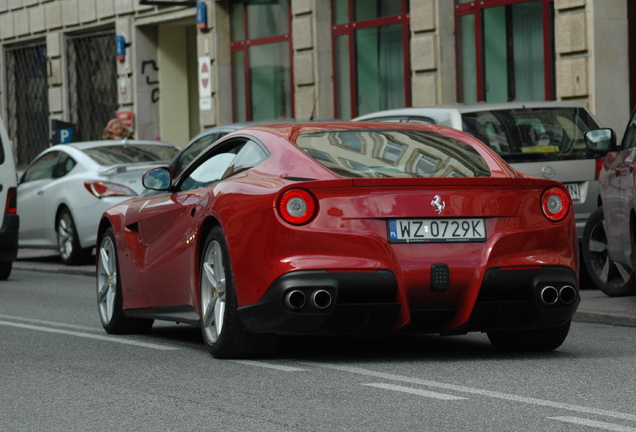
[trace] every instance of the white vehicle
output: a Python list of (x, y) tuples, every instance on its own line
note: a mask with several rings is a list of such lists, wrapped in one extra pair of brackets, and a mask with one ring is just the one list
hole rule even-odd
[(145, 190), (140, 179), (145, 171), (160, 165), (166, 165), (176, 155), (178, 148), (170, 144), (154, 141), (125, 140), (121, 141), (96, 141), (56, 145), (45, 150), (29, 165), (21, 177), (17, 188), (20, 199), (21, 223), (19, 233), (19, 247), (58, 249), (63, 264), (80, 264), (90, 260), (96, 241), (98, 223), (103, 212), (112, 206), (131, 197), (139, 195)]
[(354, 121), (371, 121), (400, 122), (415, 121), (452, 127), (471, 134), (489, 146), (520, 172), (531, 176), (556, 180), (564, 184), (570, 192), (574, 207), (578, 238), (582, 238), (584, 226), (590, 214), (600, 206), (598, 178), (601, 166), (597, 159), (596, 154), (587, 148), (583, 136), (586, 131), (599, 128), (598, 122), (584, 106), (578, 103), (548, 101), (544, 102), (523, 102), (460, 104), (396, 109), (377, 112), (357, 117)]
[(5, 126), (1, 117), (0, 120), (0, 280), (6, 280), (10, 275), (12, 268), (13, 261), (17, 258), (18, 244), (19, 217), (17, 213), (17, 177), (14, 158), (12, 148), (12, 143), (9, 139)]

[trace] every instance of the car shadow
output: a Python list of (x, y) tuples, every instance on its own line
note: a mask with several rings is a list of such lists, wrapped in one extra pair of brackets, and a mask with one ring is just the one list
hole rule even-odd
[[(428, 334), (400, 333), (373, 337), (341, 336), (277, 336), (268, 354), (255, 359), (266, 360), (342, 362), (366, 362), (373, 361), (388, 362), (452, 360), (461, 361), (479, 360), (542, 359), (570, 355), (563, 351), (542, 352), (538, 353), (528, 352), (518, 353), (498, 351), (489, 342), (485, 334), (475, 333), (458, 336), (444, 336)], [(148, 337), (160, 339), (165, 342), (171, 342), (197, 349), (205, 350), (201, 332), (198, 328), (183, 324), (156, 323)]]

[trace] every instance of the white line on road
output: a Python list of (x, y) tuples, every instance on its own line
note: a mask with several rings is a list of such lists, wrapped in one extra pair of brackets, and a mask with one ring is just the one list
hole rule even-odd
[(277, 365), (258, 361), (242, 360), (237, 360), (234, 362), (247, 365), (259, 367), (267, 368), (289, 372), (303, 371), (307, 369), (300, 368), (281, 365)]
[(0, 321), (0, 325), (15, 327), (45, 332), (62, 334), (98, 340), (130, 345), (161, 350), (175, 350), (179, 348), (147, 343), (107, 336), (95, 335), (84, 333), (65, 330), (41, 327), (25, 324), (13, 323), (5, 321)]
[(102, 328), (75, 325), (56, 322), (47, 321), (35, 319), (0, 314), (0, 319), (16, 321), (20, 321), (41, 324), (49, 325), (57, 327), (70, 328), (78, 330), (94, 331), (98, 331), (103, 332)]
[(636, 421), (636, 415), (609, 410), (588, 407), (523, 396), (452, 384), (420, 379), (412, 377), (380, 372), (360, 368), (330, 364), (305, 362), (304, 364), (322, 368), (326, 368), (360, 375), (388, 380), (408, 383), (412, 385), (419, 385), (470, 394), (474, 394), (503, 400), (553, 408), (591, 415), (596, 415), (631, 421)]
[(428, 391), (414, 388), (381, 383), (369, 383), (362, 385), (383, 389), (412, 394), (430, 398), (445, 400), (462, 400), (468, 398), (441, 393)]
[(620, 425), (609, 423), (597, 421), (575, 417), (564, 416), (562, 417), (548, 417), (549, 419), (556, 420), (563, 422), (601, 429), (618, 432), (636, 432), (636, 428), (628, 427)]

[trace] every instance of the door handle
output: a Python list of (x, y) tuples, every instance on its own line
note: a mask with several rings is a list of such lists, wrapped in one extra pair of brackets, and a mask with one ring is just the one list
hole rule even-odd
[(40, 196), (43, 195), (44, 192), (42, 191), (38, 191), (37, 194), (38, 195)]

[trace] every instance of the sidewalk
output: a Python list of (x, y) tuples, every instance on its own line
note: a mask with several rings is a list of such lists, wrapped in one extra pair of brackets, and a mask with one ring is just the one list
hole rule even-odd
[(54, 273), (73, 274), (91, 276), (95, 276), (96, 269), (94, 263), (83, 265), (73, 266), (69, 266), (62, 264), (58, 255), (55, 250), (39, 249), (21, 249), (18, 250), (18, 256), (13, 265), (13, 270), (24, 270), (42, 272)]
[[(624, 297), (609, 297), (595, 289), (581, 289), (580, 294), (582, 299), (573, 321), (599, 323), (623, 326), (636, 327), (636, 296)], [(61, 263), (55, 251), (49, 250), (27, 249), (19, 249), (18, 258), (14, 263), (13, 268), (19, 270), (95, 276), (95, 264), (77, 266), (66, 266)]]

